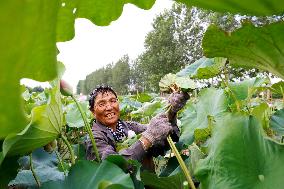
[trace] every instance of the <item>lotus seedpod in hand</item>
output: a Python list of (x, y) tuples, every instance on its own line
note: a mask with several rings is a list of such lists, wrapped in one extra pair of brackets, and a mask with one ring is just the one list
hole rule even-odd
[(64, 80), (60, 80), (60, 91), (62, 95), (67, 96), (72, 96), (73, 94), (73, 90), (71, 86), (65, 81)]

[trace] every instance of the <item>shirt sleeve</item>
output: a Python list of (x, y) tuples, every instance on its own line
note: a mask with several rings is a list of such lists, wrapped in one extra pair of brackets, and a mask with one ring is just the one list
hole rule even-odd
[[(117, 152), (114, 146), (110, 143), (110, 140), (103, 132), (99, 131), (97, 132), (93, 132), (97, 148), (98, 148), (99, 155), (102, 160), (107, 158), (110, 155), (115, 154), (119, 154), (123, 156), (123, 157), (127, 159), (131, 159), (139, 161), (143, 161), (142, 160), (146, 153), (144, 150), (142, 145), (140, 141), (138, 141), (133, 144), (128, 148)], [(95, 156), (90, 138), (85, 142), (86, 150), (86, 158), (89, 160), (95, 160)]]

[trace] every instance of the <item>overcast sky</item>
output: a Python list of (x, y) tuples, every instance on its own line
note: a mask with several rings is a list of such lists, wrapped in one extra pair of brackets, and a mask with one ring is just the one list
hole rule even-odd
[[(61, 43), (57, 43), (60, 53), (57, 59), (65, 64), (66, 70), (63, 79), (70, 83), (72, 85), (75, 93), (77, 83), (81, 79), (85, 79), (86, 75), (110, 63), (118, 61), (123, 55), (128, 54), (132, 60), (144, 51), (144, 40), (147, 33), (153, 29), (151, 24), (152, 24), (154, 17), (165, 9), (170, 9), (173, 1), (167, 0), (156, 0), (156, 2), (150, 10), (146, 10), (140, 9), (131, 4), (125, 4), (122, 15), (108, 26), (101, 27), (93, 24), (88, 20), (84, 19), (76, 19), (75, 26), (75, 37), (70, 41)], [(24, 82), (32, 86), (39, 85), (36, 83), (30, 81), (28, 82)]]

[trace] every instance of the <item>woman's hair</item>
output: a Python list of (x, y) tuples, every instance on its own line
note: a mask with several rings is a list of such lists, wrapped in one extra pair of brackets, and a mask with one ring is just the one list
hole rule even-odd
[(103, 94), (109, 92), (113, 93), (117, 99), (117, 95), (116, 93), (111, 86), (108, 86), (100, 85), (98, 86), (90, 93), (89, 98), (89, 110), (93, 112), (94, 107), (94, 103), (96, 98), (99, 93)]

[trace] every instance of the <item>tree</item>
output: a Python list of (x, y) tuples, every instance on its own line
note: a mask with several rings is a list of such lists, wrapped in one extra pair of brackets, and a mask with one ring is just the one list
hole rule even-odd
[(76, 93), (78, 94), (83, 93), (81, 94), (86, 94), (85, 84), (85, 80), (79, 80), (79, 81), (76, 88), (77, 89)]
[(112, 75), (112, 84), (115, 90), (120, 94), (126, 94), (128, 91), (130, 79), (130, 74), (129, 76), (130, 70), (129, 63), (129, 59), (128, 55), (125, 55), (120, 59), (118, 61), (114, 66), (111, 71)]

